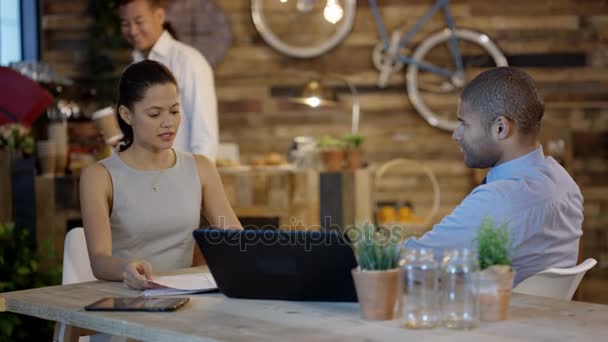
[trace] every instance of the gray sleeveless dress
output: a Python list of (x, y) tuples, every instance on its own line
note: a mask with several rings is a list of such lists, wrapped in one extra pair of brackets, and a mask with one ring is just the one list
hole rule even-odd
[(144, 259), (151, 263), (154, 273), (172, 270), (191, 266), (194, 244), (192, 233), (199, 225), (202, 197), (201, 184), (195, 159), (192, 154), (176, 151), (176, 162), (173, 167), (158, 171), (145, 171), (133, 169), (124, 163), (116, 153), (100, 162), (108, 170), (112, 180), (113, 198), (110, 219), (112, 238), (112, 256), (131, 260)]

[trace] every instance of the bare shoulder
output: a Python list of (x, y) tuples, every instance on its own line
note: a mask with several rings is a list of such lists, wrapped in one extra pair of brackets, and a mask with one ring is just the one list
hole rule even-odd
[(98, 162), (87, 167), (82, 171), (80, 178), (81, 187), (87, 188), (104, 189), (111, 189), (111, 180), (110, 175), (108, 171), (105, 166)]
[(219, 179), (219, 175), (215, 166), (215, 163), (205, 156), (201, 155), (193, 154), (195, 159), (198, 170), (199, 176), (201, 183), (204, 187), (208, 185), (215, 185)]
[(208, 158), (206, 156), (197, 154), (193, 154), (195, 160), (199, 171), (199, 173), (207, 173), (210, 171), (215, 171), (215, 166), (213, 162)]

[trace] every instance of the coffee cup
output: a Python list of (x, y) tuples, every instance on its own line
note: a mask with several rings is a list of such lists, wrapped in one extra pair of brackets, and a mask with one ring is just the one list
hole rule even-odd
[(45, 176), (52, 176), (55, 174), (56, 164), (56, 143), (52, 141), (47, 140), (37, 142), (37, 155), (39, 160), (40, 168), (40, 173)]
[(105, 143), (112, 146), (117, 144), (123, 137), (123, 135), (119, 127), (118, 122), (114, 114), (114, 110), (110, 107), (106, 107), (95, 112), (92, 117), (97, 127), (101, 132), (103, 136)]

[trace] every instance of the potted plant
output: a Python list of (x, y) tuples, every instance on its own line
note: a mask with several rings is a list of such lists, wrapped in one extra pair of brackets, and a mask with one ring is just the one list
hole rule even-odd
[[(52, 247), (51, 240), (47, 240), (38, 248), (39, 252), (33, 251), (31, 237), (26, 229), (18, 228), (11, 222), (0, 222), (0, 293), (61, 284), (61, 267), (44, 265), (45, 261), (55, 259), (55, 253)], [(18, 341), (51, 340), (54, 323), (36, 318), (10, 313), (0, 313), (0, 341)]]
[(355, 170), (362, 167), (363, 162), (362, 157), (362, 151), (361, 146), (365, 138), (360, 134), (356, 133), (352, 133), (346, 135), (341, 138), (345, 143), (347, 147), (346, 152), (346, 157), (349, 170)]
[(361, 309), (361, 318), (368, 320), (391, 320), (394, 316), (395, 306), (399, 293), (399, 282), (400, 270), (398, 266), (399, 255), (399, 244), (394, 242), (389, 230), (377, 230), (372, 224), (365, 224), (355, 230), (357, 234), (354, 238), (351, 233), (348, 234), (351, 239), (354, 252), (359, 266), (351, 271)]
[[(34, 141), (28, 128), (18, 123), (8, 123), (0, 126), (0, 181), (7, 182), (9, 186), (5, 188), (0, 188), (0, 197), (4, 207), (0, 212), (0, 217), (5, 218), (12, 218), (19, 226), (33, 230), (35, 225), (35, 206), (21, 206), (14, 210), (12, 203), (35, 203), (35, 185), (36, 165), (35, 160), (32, 155), (34, 151)], [(8, 202), (5, 206), (5, 201)]]
[(505, 224), (496, 227), (492, 218), (486, 216), (483, 220), (476, 239), (479, 258), (480, 271), (479, 284), (480, 316), (481, 320), (490, 321), (507, 320), (511, 292), (514, 276), (514, 272), (511, 267), (511, 261), (509, 255), (510, 240), (508, 231)]
[(34, 150), (34, 141), (29, 131), (26, 127), (16, 123), (12, 123), (8, 124), (0, 125), (0, 151), (3, 151), (9, 155), (9, 159), (15, 160), (20, 159), (25, 155), (31, 155)]
[(317, 142), (317, 147), (321, 150), (322, 156), (323, 161), (325, 165), (327, 171), (332, 172), (336, 172), (341, 170), (343, 166), (344, 160), (344, 154), (345, 144), (342, 140), (335, 137), (329, 136), (324, 136), (319, 138)]

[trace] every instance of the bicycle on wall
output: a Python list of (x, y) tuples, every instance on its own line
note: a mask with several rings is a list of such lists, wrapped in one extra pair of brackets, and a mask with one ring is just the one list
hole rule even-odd
[[(507, 66), (507, 60), (500, 50), (487, 35), (469, 30), (456, 28), (451, 13), (449, 0), (435, 0), (433, 5), (415, 24), (405, 35), (400, 27), (389, 36), (376, 0), (368, 0), (381, 41), (374, 48), (372, 56), (374, 66), (380, 71), (378, 84), (381, 88), (386, 86), (391, 75), (401, 70), (407, 63), (406, 86), (408, 95), (413, 106), (431, 126), (450, 131), (457, 126), (456, 111), (459, 93), (468, 81), (485, 69), (495, 66)], [(289, 56), (297, 58), (311, 58), (316, 57), (332, 49), (345, 39), (352, 28), (354, 22), (356, 9), (356, 0), (251, 0), (251, 11), (254, 24), (263, 39), (273, 48)], [(446, 28), (423, 39), (410, 56), (406, 47), (413, 37), (417, 33), (428, 23), (432, 16), (443, 9)]]
[(261, 36), (272, 48), (286, 55), (297, 58), (311, 58), (319, 56), (337, 46), (348, 34), (352, 28), (354, 22), (356, 9), (356, 0), (251, 0), (251, 13), (254, 25)]
[[(396, 29), (389, 37), (376, 0), (368, 0), (381, 40), (374, 48), (372, 58), (375, 66), (380, 72), (378, 82), (378, 87), (385, 87), (391, 75), (401, 70), (404, 65), (408, 64), (406, 76), (406, 86), (408, 95), (413, 106), (430, 125), (448, 131), (453, 131), (457, 125), (456, 110), (460, 91), (468, 82), (485, 69), (496, 66), (507, 66), (507, 60), (500, 50), (487, 35), (469, 30), (456, 28), (451, 13), (449, 0), (436, 0), (434, 4), (405, 35), (401, 29)], [(405, 48), (412, 38), (429, 20), (433, 15), (443, 9), (447, 27), (424, 39), (410, 56)]]

